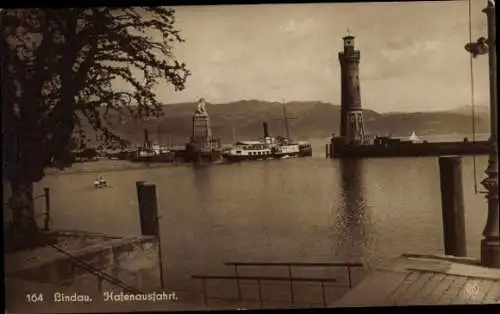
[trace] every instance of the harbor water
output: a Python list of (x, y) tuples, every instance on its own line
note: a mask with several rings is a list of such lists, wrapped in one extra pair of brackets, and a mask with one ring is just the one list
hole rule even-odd
[[(438, 161), (436, 157), (420, 158), (389, 158), (354, 160), (332, 160), (323, 158), (324, 141), (315, 141), (313, 145), (315, 152), (314, 157), (229, 164), (195, 165), (190, 164), (140, 167), (121, 161), (102, 161), (75, 165), (66, 172), (47, 176), (36, 187), (38, 193), (50, 186), (51, 194), (53, 229), (80, 230), (122, 235), (140, 235), (140, 229), (135, 181), (143, 180), (156, 184), (161, 228), (161, 237), (167, 286), (180, 291), (199, 291), (199, 283), (191, 279), (192, 274), (227, 274), (222, 263), (231, 261), (260, 262), (284, 261), (289, 262), (317, 262), (362, 261), (372, 268), (403, 253), (443, 254), (443, 240)], [(474, 170), (472, 157), (463, 157), (463, 174), (468, 250), (470, 256), (478, 257), (480, 240), (486, 217), (486, 202), (483, 194), (474, 194)], [(488, 156), (475, 157), (478, 182), (483, 179)], [(94, 189), (94, 178), (101, 175), (109, 182), (110, 188)]]

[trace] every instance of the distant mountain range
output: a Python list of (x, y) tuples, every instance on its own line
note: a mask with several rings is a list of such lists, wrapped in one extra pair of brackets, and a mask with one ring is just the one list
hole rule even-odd
[[(235, 102), (220, 104), (207, 104), (206, 108), (209, 113), (214, 136), (220, 137), (223, 143), (231, 143), (235, 140), (251, 139), (262, 136), (262, 122), (267, 121), (269, 125), (269, 130), (272, 135), (281, 135), (285, 134), (283, 107), (283, 103), (254, 100), (244, 100)], [(465, 106), (449, 111), (423, 112), (403, 113), (380, 113), (370, 110), (364, 110), (365, 131), (371, 134), (399, 136), (408, 136), (414, 131), (419, 135), (468, 134), (472, 133), (472, 118), (470, 106)], [(169, 142), (176, 145), (182, 145), (190, 138), (192, 125), (192, 116), (196, 108), (196, 103), (182, 103), (162, 106), (166, 116), (160, 120), (154, 119), (147, 121), (135, 121), (131, 119), (124, 119), (119, 123), (117, 118), (113, 124), (113, 130), (133, 143), (139, 143), (143, 141), (144, 134), (143, 129), (148, 128), (152, 141), (157, 141), (159, 133), (162, 144)], [(290, 132), (292, 137), (298, 139), (323, 138), (339, 132), (340, 120), (340, 106), (318, 101), (307, 102), (286, 102), (287, 114), (294, 119), (289, 119)], [(489, 133), (489, 112), (487, 106), (475, 106), (476, 119), (475, 128), (477, 133)]]

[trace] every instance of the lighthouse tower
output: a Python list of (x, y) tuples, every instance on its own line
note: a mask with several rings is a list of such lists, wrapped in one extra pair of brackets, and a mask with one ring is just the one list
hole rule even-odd
[(359, 69), (360, 55), (360, 51), (355, 49), (354, 36), (348, 35), (343, 38), (344, 46), (344, 50), (338, 53), (341, 69), (341, 119), (340, 134), (347, 142), (352, 143), (363, 144), (366, 138), (364, 128), (360, 94)]

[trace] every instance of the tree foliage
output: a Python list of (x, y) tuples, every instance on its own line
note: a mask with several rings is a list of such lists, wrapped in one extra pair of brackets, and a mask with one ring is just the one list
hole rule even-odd
[[(89, 124), (107, 144), (124, 144), (125, 140), (113, 132), (110, 117), (113, 112), (119, 116), (126, 115), (139, 119), (162, 115), (161, 106), (153, 91), (155, 85), (165, 82), (177, 91), (182, 90), (189, 73), (185, 64), (177, 61), (173, 53), (174, 43), (184, 41), (175, 27), (175, 13), (173, 9), (157, 7), (138, 8), (17, 9), (7, 9), (1, 12), (1, 31), (2, 109), (4, 174), (10, 182), (15, 196), (16, 184), (24, 185), (39, 181), (48, 165), (66, 165), (67, 155), (73, 137), (84, 143), (86, 138), (83, 122)], [(118, 80), (128, 87), (117, 91), (115, 86)]]

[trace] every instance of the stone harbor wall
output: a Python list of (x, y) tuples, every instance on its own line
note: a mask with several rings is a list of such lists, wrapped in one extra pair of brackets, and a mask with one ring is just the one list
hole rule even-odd
[[(65, 297), (70, 297), (74, 294), (88, 296), (94, 299), (100, 299), (86, 302), (96, 304), (102, 301), (104, 291), (117, 294), (121, 292), (142, 293), (161, 290), (161, 286), (159, 262), (159, 242), (156, 237), (144, 236), (127, 238), (77, 232), (59, 232), (56, 234), (58, 241), (56, 245), (62, 251), (50, 246), (36, 249), (32, 251), (6, 255), (5, 259), (6, 281), (6, 303), (8, 311), (27, 311), (26, 306), (32, 306), (37, 303), (48, 306), (57, 302)], [(39, 293), (43, 295), (43, 301), (38, 303)], [(79, 298), (81, 302), (86, 303), (83, 296)], [(36, 296), (30, 300), (31, 294)]]
[(83, 289), (84, 287), (90, 291), (102, 291), (111, 290), (119, 292), (124, 290), (123, 286), (133, 288), (142, 291), (146, 291), (159, 289), (161, 285), (160, 278), (158, 247), (158, 242), (156, 238), (152, 237), (143, 237), (143, 238), (119, 240), (101, 251), (87, 253), (81, 258), (85, 263), (91, 265), (114, 278), (120, 281), (117, 285), (111, 277), (110, 280), (103, 279), (83, 268), (79, 267), (73, 267), (73, 273), (68, 281), (70, 287), (74, 286)]

